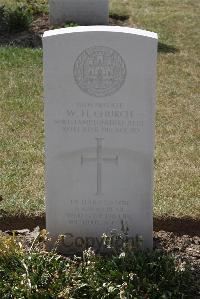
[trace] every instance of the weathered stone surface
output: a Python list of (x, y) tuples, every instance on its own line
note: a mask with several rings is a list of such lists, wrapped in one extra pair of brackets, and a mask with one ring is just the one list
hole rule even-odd
[(44, 34), (45, 96), (46, 154), (47, 229), (54, 237), (60, 233), (67, 235), (66, 244), (66, 249), (74, 250), (88, 244), (88, 240), (100, 250), (98, 241), (103, 232), (108, 232), (114, 228), (119, 230), (122, 222), (129, 227), (129, 236), (143, 235), (145, 247), (152, 247), (152, 224), (153, 164), (155, 113), (156, 57), (157, 49), (157, 34), (136, 29), (104, 26), (91, 26), (49, 31)]
[(109, 15), (108, 0), (49, 0), (50, 14), (50, 20), (51, 24), (60, 24), (68, 22), (72, 22), (77, 23), (80, 25), (107, 25), (108, 23)]

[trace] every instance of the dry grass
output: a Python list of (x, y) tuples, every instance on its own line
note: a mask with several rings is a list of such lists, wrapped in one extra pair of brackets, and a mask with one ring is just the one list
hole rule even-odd
[(0, 71), (1, 75), (0, 86), (1, 132), (1, 155), (0, 159), (1, 167), (1, 181), (2, 187), (1, 194), (3, 199), (1, 208), (8, 213), (40, 213), (44, 208), (43, 157), (43, 112), (42, 89), (42, 54), (40, 50), (9, 48), (0, 48)]
[(164, 0), (128, 1), (122, 1), (112, 0), (113, 10), (116, 5), (119, 12), (121, 6), (123, 11), (125, 4), (128, 8), (130, 16), (129, 25), (157, 32), (159, 36), (158, 77), (157, 93), (156, 154), (155, 166), (156, 170), (155, 185), (154, 208), (155, 216), (173, 216), (182, 217), (187, 216), (195, 218), (200, 218), (200, 190), (199, 186), (200, 164), (199, 160), (200, 150), (200, 136), (199, 123), (200, 119), (199, 90), (200, 69), (199, 56), (200, 43), (198, 27), (199, 18), (198, 13), (200, 9), (200, 2), (196, 1), (168, 1)]
[[(156, 130), (157, 130), (155, 167), (156, 171), (154, 210), (155, 216), (174, 216), (178, 217), (187, 216), (195, 218), (200, 218), (200, 192), (198, 187), (200, 167), (199, 159), (200, 149), (200, 132), (199, 128), (200, 115), (198, 89), (200, 68), (199, 57), (200, 42), (199, 33), (199, 21), (200, 1), (192, 0), (111, 0), (111, 11), (117, 14), (127, 15), (127, 10), (130, 17), (125, 23), (159, 33), (159, 41), (157, 101), (157, 117)], [(43, 115), (42, 92), (42, 51), (29, 49), (0, 48), (0, 70), (1, 74), (0, 87), (0, 101), (2, 114), (1, 134), (2, 194), (3, 200), (0, 207), (8, 213), (39, 214), (44, 211), (43, 160)]]

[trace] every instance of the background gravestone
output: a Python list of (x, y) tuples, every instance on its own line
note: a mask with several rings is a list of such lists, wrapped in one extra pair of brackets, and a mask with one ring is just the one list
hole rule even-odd
[(109, 9), (108, 0), (49, 0), (50, 14), (50, 20), (51, 24), (56, 24), (56, 25), (68, 22), (72, 22), (77, 23), (80, 25), (107, 25), (109, 17)]
[(61, 233), (69, 237), (65, 244), (65, 249), (75, 250), (89, 240), (99, 246), (98, 240), (103, 233), (115, 228), (120, 230), (122, 220), (129, 228), (129, 235), (133, 237), (138, 234), (144, 237), (144, 246), (151, 248), (153, 224), (152, 217), (153, 169), (155, 110), (156, 60), (157, 48), (157, 35), (151, 32), (123, 27), (91, 26), (55, 30), (46, 32), (43, 39), (44, 49), (45, 91), (46, 156), (46, 181), (47, 229), (53, 237)]

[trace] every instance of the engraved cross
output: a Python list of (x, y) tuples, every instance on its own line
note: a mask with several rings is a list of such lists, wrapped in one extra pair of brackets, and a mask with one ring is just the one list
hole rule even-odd
[(103, 154), (103, 147), (102, 149), (103, 138), (96, 138), (97, 146), (96, 153), (96, 157), (84, 157), (82, 154), (81, 159), (81, 165), (85, 164), (83, 163), (85, 162), (89, 162), (91, 161), (96, 162), (97, 166), (97, 190), (96, 195), (101, 195), (102, 193), (102, 169), (103, 163), (101, 162), (114, 162), (116, 165), (118, 162), (118, 156), (112, 157), (104, 157)]

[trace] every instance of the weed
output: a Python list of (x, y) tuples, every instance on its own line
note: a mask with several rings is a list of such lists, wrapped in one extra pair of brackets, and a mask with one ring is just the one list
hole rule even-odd
[(4, 5), (1, 5), (0, 8), (0, 32), (2, 32), (6, 31), (8, 24), (8, 19), (6, 10)]
[(27, 10), (26, 6), (17, 6), (12, 8), (10, 7), (0, 6), (0, 31), (7, 31), (11, 33), (13, 32), (17, 32), (24, 31), (29, 29), (32, 22), (32, 17), (31, 13)]
[(25, 0), (25, 4), (27, 8), (32, 15), (37, 15), (43, 13), (47, 13), (48, 11), (48, 1), (46, 0)]
[(14, 9), (15, 10), (9, 9), (8, 12), (8, 24), (9, 32), (17, 32), (24, 31), (29, 29), (32, 22), (32, 16), (25, 6), (19, 6)]
[[(10, 236), (0, 235), (0, 296), (2, 299), (11, 298), (72, 298), (76, 299), (91, 298), (100, 299), (104, 298), (115, 299), (135, 298), (140, 299), (145, 298), (149, 298), (153, 299), (162, 298), (168, 299), (173, 298), (183, 298), (190, 291), (187, 286), (191, 284), (191, 280), (188, 266), (180, 260), (176, 260), (173, 256), (157, 250), (153, 251), (148, 251), (134, 250), (130, 248), (123, 251), (123, 248), (129, 248), (124, 243), (120, 254), (116, 254), (109, 256), (97, 256), (94, 251), (90, 248), (84, 251), (82, 259), (75, 257), (71, 259), (59, 255), (55, 252), (47, 252), (34, 240), (34, 246), (31, 246), (31, 250), (25, 249), (22, 241), (14, 236)], [(39, 241), (44, 232), (40, 232), (37, 239)]]

